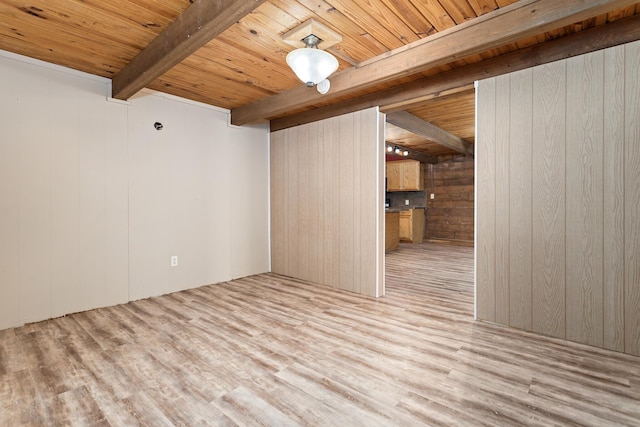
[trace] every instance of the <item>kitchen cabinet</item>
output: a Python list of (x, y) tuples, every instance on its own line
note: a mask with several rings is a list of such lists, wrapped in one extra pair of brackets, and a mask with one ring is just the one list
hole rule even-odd
[(424, 189), (424, 172), (421, 162), (414, 160), (399, 160), (399, 161), (386, 162), (387, 191), (391, 192), (396, 191), (420, 191)]
[(399, 237), (400, 241), (414, 243), (422, 243), (424, 232), (425, 217), (424, 216), (424, 209), (410, 209), (399, 212)]
[(399, 212), (386, 212), (385, 217), (385, 251), (392, 251), (398, 249), (399, 245)]

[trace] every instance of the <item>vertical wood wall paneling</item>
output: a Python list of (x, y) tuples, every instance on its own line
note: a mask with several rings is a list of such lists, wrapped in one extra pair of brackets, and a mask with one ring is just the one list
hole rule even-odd
[(567, 88), (566, 193), (566, 339), (598, 346), (603, 346), (603, 141), (603, 119), (604, 55), (602, 51), (567, 59)]
[(334, 119), (321, 121), (323, 136), (322, 144), (324, 148), (324, 169), (323, 173), (324, 183), (324, 234), (322, 238), (324, 245), (324, 283), (336, 288), (340, 288), (340, 271), (339, 264), (341, 255), (339, 240), (341, 214), (340, 209), (340, 164), (335, 154), (340, 148), (339, 130)]
[(604, 264), (603, 315), (603, 346), (611, 350), (624, 351), (624, 278), (625, 274), (624, 261), (624, 211), (625, 113), (625, 64), (624, 45), (604, 50), (604, 121), (603, 186), (604, 190), (603, 199), (603, 260)]
[[(231, 242), (231, 264), (230, 273), (232, 280), (269, 271), (269, 179), (267, 179), (269, 172), (268, 125), (239, 127), (227, 126), (227, 113), (215, 111), (215, 115), (224, 120), (224, 129), (219, 121), (215, 130), (215, 135), (227, 133), (229, 140), (234, 147), (235, 155), (230, 158), (226, 170), (221, 169), (234, 184), (227, 187), (221, 197), (228, 197), (233, 208), (233, 215), (228, 215), (230, 223), (228, 236)], [(211, 150), (211, 141), (200, 137), (203, 130), (193, 125), (193, 134), (188, 138), (192, 141), (198, 141), (199, 150), (195, 153), (199, 173), (190, 179), (207, 182), (207, 188), (222, 187), (212, 174), (210, 157), (200, 155), (201, 150)], [(207, 220), (202, 217), (210, 218), (215, 205), (210, 198), (199, 198), (195, 210), (199, 211), (197, 224), (189, 230), (193, 232), (200, 228), (199, 224)], [(208, 247), (209, 238), (204, 243), (204, 250), (191, 245), (187, 250), (194, 259), (198, 270), (213, 263), (204, 263), (203, 259), (214, 251)], [(210, 117), (202, 120), (207, 130), (215, 120)], [(205, 278), (199, 275), (188, 279), (193, 283), (198, 283)], [(212, 115), (208, 109), (202, 108), (202, 115)], [(211, 235), (218, 234), (216, 229)], [(203, 251), (206, 255), (200, 255)]]
[(303, 231), (299, 229), (299, 205), (300, 201), (299, 194), (300, 182), (299, 133), (300, 129), (297, 127), (291, 130), (287, 137), (287, 166), (286, 164), (287, 174), (286, 180), (287, 188), (287, 199), (286, 220), (285, 227), (287, 231), (287, 266), (286, 270), (288, 276), (299, 277), (300, 245), (300, 233)]
[(105, 129), (107, 122), (105, 115), (105, 102), (98, 106), (92, 105), (95, 99), (90, 88), (87, 87), (79, 92), (78, 106), (79, 110), (79, 133), (80, 149), (79, 154), (80, 174), (82, 178), (79, 183), (80, 217), (80, 280), (81, 286), (79, 296), (88, 307), (99, 307), (106, 296), (106, 268), (105, 264), (106, 252), (105, 242), (107, 233), (105, 219), (106, 208), (105, 191), (106, 186), (105, 165)]
[[(356, 112), (353, 116), (349, 123), (349, 133), (354, 142), (353, 171), (353, 191), (352, 195), (354, 206), (353, 216), (354, 221), (353, 228), (354, 233), (353, 237), (354, 253), (362, 255), (354, 257), (352, 268), (354, 273), (354, 292), (358, 293), (362, 293), (362, 260), (368, 256), (363, 251), (361, 243), (362, 234), (366, 232), (365, 225), (362, 220), (363, 207), (360, 201), (364, 195), (361, 184), (363, 177), (361, 173), (361, 163), (367, 158), (363, 156), (362, 150), (366, 144), (362, 143), (355, 143), (355, 141), (363, 141), (360, 126), (362, 122), (366, 120), (366, 115), (363, 116), (362, 112)], [(375, 188), (372, 193), (365, 193), (371, 198), (375, 193)], [(370, 211), (370, 215), (375, 215), (375, 209)], [(375, 271), (375, 265), (373, 262), (371, 265), (373, 271)], [(374, 258), (366, 261), (371, 261), (376, 258)], [(373, 247), (375, 251), (375, 241)], [(376, 230), (372, 230), (374, 234)]]
[[(130, 265), (129, 277), (130, 285), (130, 297), (134, 300), (144, 298), (150, 295), (159, 295), (168, 289), (167, 269), (167, 261), (172, 254), (167, 250), (166, 233), (158, 233), (159, 230), (167, 230), (169, 226), (168, 211), (166, 204), (168, 185), (168, 153), (168, 129), (159, 132), (148, 128), (150, 120), (156, 120), (163, 115), (158, 106), (150, 102), (149, 109), (130, 109), (131, 128), (129, 130), (130, 145), (129, 150), (130, 163), (129, 168), (129, 214), (130, 228), (129, 233)], [(146, 103), (147, 99), (141, 98), (138, 103)]]
[[(19, 94), (18, 89), (21, 85), (15, 83), (20, 80), (20, 70), (7, 68), (3, 70), (3, 78), (0, 78), (0, 92), (2, 96), (0, 100), (0, 126), (2, 138), (0, 138), (0, 237), (0, 283), (7, 284), (16, 284), (20, 282), (19, 254), (16, 245), (19, 240), (19, 193), (20, 183), (19, 155), (20, 147), (19, 143), (18, 104)], [(12, 286), (2, 285), (0, 289), (0, 330), (19, 325), (20, 311), (20, 288), (16, 285)]]
[(625, 352), (640, 356), (640, 102), (640, 42), (635, 42), (626, 46), (625, 80), (626, 84), (625, 92), (626, 96), (625, 103), (625, 199), (625, 334)]
[(18, 103), (18, 114), (20, 133), (18, 139), (19, 157), (19, 241), (17, 246), (19, 253), (20, 323), (25, 323), (51, 317), (51, 251), (52, 247), (51, 236), (51, 181), (50, 100), (49, 95), (50, 85), (44, 76), (45, 70), (38, 70), (38, 76), (30, 81), (29, 87), (25, 89)]
[(425, 165), (425, 192), (434, 194), (434, 199), (428, 198), (425, 212), (426, 218), (425, 239), (448, 240), (461, 245), (474, 246), (474, 232), (475, 210), (474, 201), (475, 158), (463, 155), (454, 155), (452, 156), (439, 156), (437, 164)]
[(477, 123), (482, 124), (478, 129), (477, 136), (479, 143), (476, 152), (476, 196), (477, 206), (476, 213), (477, 217), (476, 224), (476, 318), (489, 321), (495, 321), (495, 217), (495, 176), (496, 124), (495, 120), (496, 96), (496, 79), (489, 79), (478, 86), (476, 93)]
[(309, 266), (308, 276), (310, 281), (317, 283), (320, 281), (318, 271), (320, 266), (317, 261), (319, 256), (318, 247), (319, 235), (318, 237), (319, 219), (319, 193), (318, 189), (319, 185), (319, 169), (318, 148), (321, 144), (318, 143), (319, 137), (318, 133), (319, 129), (318, 122), (309, 123), (308, 129), (309, 137), (309, 143), (307, 149), (308, 158), (307, 162), (309, 173), (309, 211), (308, 216), (309, 256), (308, 260)]
[(509, 325), (528, 330), (532, 329), (532, 161), (532, 156), (534, 144), (532, 138), (533, 114), (532, 110), (533, 94), (533, 73), (531, 69), (527, 69), (511, 74), (510, 122), (509, 185), (509, 262), (510, 268), (509, 275), (510, 291), (509, 295), (510, 315)]
[(285, 247), (284, 240), (285, 232), (284, 228), (286, 207), (284, 194), (285, 184), (285, 138), (286, 134), (282, 131), (271, 133), (270, 140), (270, 195), (272, 208), (270, 217), (271, 219), (271, 270), (275, 272), (284, 273), (285, 269), (284, 254)]
[(560, 337), (565, 337), (565, 161), (565, 143), (566, 63), (561, 61), (534, 68), (533, 73), (534, 89), (533, 112), (534, 123), (533, 136), (536, 146), (533, 158), (533, 172), (535, 176), (533, 190), (533, 233), (535, 237), (532, 248), (534, 269), (533, 284), (533, 308), (532, 317), (533, 331)]
[(325, 141), (324, 132), (324, 127), (321, 122), (315, 124), (318, 143), (315, 144), (315, 169), (317, 189), (315, 195), (317, 202), (317, 217), (316, 238), (315, 243), (317, 257), (315, 260), (315, 268), (317, 272), (317, 283), (328, 283), (325, 279), (325, 265), (326, 261), (324, 234), (326, 218), (325, 213), (325, 169), (327, 166), (325, 162), (325, 152), (331, 152), (326, 143), (320, 143), (320, 141)]
[(509, 167), (509, 263), (502, 262), (497, 251), (491, 254), (491, 245), (500, 246), (498, 233), (492, 242), (477, 241), (477, 313), (496, 309), (491, 305), (504, 299), (497, 294), (492, 302), (493, 292), (505, 292), (498, 286), (492, 289), (483, 270), (494, 257), (497, 278), (509, 267), (510, 325), (546, 334), (640, 356), (640, 103), (640, 41), (625, 45), (511, 74), (511, 103), (509, 117), (497, 109), (494, 117), (483, 113), (482, 106), (495, 103), (496, 78), (478, 82), (478, 121), (477, 180), (478, 234), (490, 239), (492, 234), (487, 232), (489, 206), (482, 204), (493, 195), (480, 195), (493, 187), (486, 182), (494, 182), (497, 201), (504, 189), (499, 182), (500, 165), (493, 171), (482, 167), (491, 136), (500, 121), (510, 121), (510, 150), (508, 160), (500, 156), (499, 137), (496, 143), (496, 163), (507, 162)]
[(52, 143), (55, 148), (52, 152), (51, 167), (51, 187), (53, 204), (51, 212), (52, 218), (51, 238), (55, 249), (51, 254), (52, 308), (52, 316), (57, 317), (62, 315), (81, 311), (83, 299), (79, 272), (80, 258), (80, 205), (79, 201), (80, 165), (80, 145), (85, 143), (80, 138), (78, 126), (79, 118), (86, 109), (81, 110), (78, 91), (71, 86), (59, 85), (51, 85), (51, 121), (64, 128), (64, 133), (52, 133)]
[[(230, 279), (231, 254), (234, 250), (250, 262), (234, 265), (238, 273), (247, 265), (264, 273), (267, 259), (267, 225), (249, 220), (241, 206), (235, 225), (230, 220), (230, 210), (219, 207), (232, 205), (230, 188), (255, 209), (250, 210), (266, 219), (266, 199), (264, 187), (251, 186), (243, 172), (232, 177), (230, 162), (215, 155), (216, 148), (229, 142), (227, 114), (216, 109), (147, 94), (134, 98), (129, 105), (106, 101), (107, 80), (24, 58), (0, 55), (0, 260), (0, 329), (178, 290)], [(234, 128), (235, 142), (266, 144), (266, 127), (252, 127), (250, 131)], [(242, 160), (255, 179), (255, 163), (260, 164), (259, 180), (266, 182), (266, 149), (257, 156)], [(154, 121), (170, 116), (162, 133), (153, 128)], [(180, 255), (179, 268), (169, 268), (169, 255)]]
[(105, 185), (106, 210), (105, 215), (106, 238), (105, 245), (106, 252), (105, 265), (105, 279), (106, 297), (102, 304), (107, 306), (119, 304), (129, 301), (129, 283), (128, 279), (129, 267), (129, 258), (128, 235), (129, 230), (128, 215), (128, 140), (127, 136), (128, 122), (127, 110), (117, 103), (109, 103), (104, 106), (107, 120), (105, 128), (105, 173), (107, 178)]
[[(509, 186), (510, 144), (510, 120), (496, 120), (495, 143), (495, 257), (495, 322), (503, 324), (508, 324), (510, 317), (510, 279), (509, 232), (510, 197)], [(505, 75), (496, 78), (496, 102), (495, 113), (497, 117), (510, 117), (510, 75)], [(516, 263), (512, 268), (518, 268)]]
[(356, 115), (355, 128), (356, 136), (355, 140), (367, 141), (358, 145), (359, 159), (355, 177), (358, 185), (357, 191), (354, 195), (358, 200), (359, 211), (358, 215), (360, 231), (355, 237), (358, 250), (362, 255), (356, 260), (360, 278), (360, 293), (377, 296), (376, 282), (378, 261), (376, 250), (376, 239), (378, 235), (377, 221), (378, 211), (381, 201), (377, 196), (379, 186), (377, 181), (371, 177), (377, 177), (377, 153), (383, 152), (383, 147), (379, 145), (377, 115), (360, 112)]
[(377, 169), (378, 184), (377, 196), (378, 194), (377, 209), (377, 242), (378, 254), (377, 252), (378, 267), (376, 275), (377, 287), (375, 295), (378, 297), (385, 295), (386, 291), (385, 262), (385, 254), (383, 248), (385, 248), (385, 212), (382, 201), (385, 199), (385, 171), (386, 167), (385, 158), (378, 153), (382, 152), (385, 153), (386, 117), (384, 113), (378, 113), (378, 129), (375, 136), (377, 141), (378, 151), (375, 152)]
[[(381, 295), (383, 279), (380, 268), (384, 256), (383, 241), (377, 242), (382, 208), (383, 175), (379, 175), (383, 153), (379, 129), (379, 113), (376, 108), (362, 111), (272, 133), (271, 177), (275, 181), (272, 185), (272, 218), (282, 218), (282, 225), (276, 224), (276, 219), (272, 220), (272, 268), (274, 272), (372, 296)], [(277, 258), (283, 252), (287, 261), (281, 266)]]
[(310, 171), (310, 163), (313, 161), (310, 156), (311, 146), (317, 143), (316, 135), (311, 135), (311, 126), (299, 127), (298, 139), (296, 143), (298, 150), (298, 224), (296, 236), (298, 240), (298, 249), (297, 253), (298, 261), (298, 270), (297, 277), (306, 280), (311, 280), (310, 267), (311, 269), (310, 250), (311, 243), (310, 238), (310, 229), (311, 225), (310, 220), (311, 190), (310, 184), (311, 180)]
[(354, 270), (356, 261), (355, 252), (355, 237), (358, 233), (359, 222), (355, 222), (356, 204), (354, 200), (356, 196), (355, 189), (355, 162), (358, 156), (355, 150), (354, 132), (353, 127), (355, 123), (354, 118), (355, 113), (338, 117), (337, 124), (339, 131), (340, 148), (337, 160), (339, 163), (340, 185), (338, 189), (340, 196), (339, 204), (340, 208), (340, 219), (339, 236), (340, 248), (339, 271), (340, 289), (357, 292), (358, 288), (359, 273)]

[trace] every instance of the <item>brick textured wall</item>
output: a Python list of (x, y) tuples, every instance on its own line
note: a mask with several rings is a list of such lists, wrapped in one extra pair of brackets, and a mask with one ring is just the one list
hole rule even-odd
[[(474, 161), (471, 157), (461, 156), (441, 156), (437, 165), (425, 165), (425, 191), (427, 195), (425, 238), (433, 240), (447, 240), (462, 244), (473, 245), (474, 235)], [(430, 199), (429, 194), (435, 194), (434, 199)]]

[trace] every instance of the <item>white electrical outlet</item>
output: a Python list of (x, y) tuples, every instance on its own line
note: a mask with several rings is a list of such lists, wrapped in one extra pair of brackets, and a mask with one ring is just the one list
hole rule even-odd
[(435, 199), (435, 194), (433, 193), (430, 194), (430, 199), (433, 199), (431, 200)]
[(405, 205), (409, 205), (410, 203), (411, 202), (407, 199), (405, 199)]
[(178, 266), (178, 256), (171, 256), (171, 267), (175, 267)]

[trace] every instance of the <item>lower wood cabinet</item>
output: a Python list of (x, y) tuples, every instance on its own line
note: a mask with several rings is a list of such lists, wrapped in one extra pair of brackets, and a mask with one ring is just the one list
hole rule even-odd
[(399, 243), (399, 212), (386, 212), (385, 217), (385, 250), (390, 251), (398, 249)]
[(410, 209), (405, 211), (401, 211), (399, 214), (399, 235), (400, 241), (414, 243), (422, 243), (424, 234), (424, 223), (425, 225), (424, 209)]

